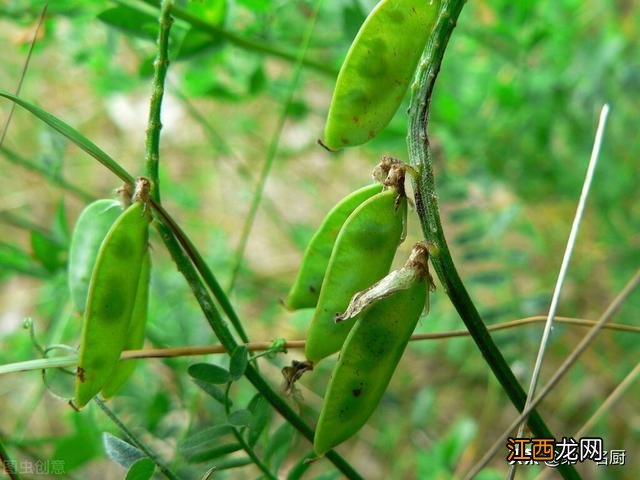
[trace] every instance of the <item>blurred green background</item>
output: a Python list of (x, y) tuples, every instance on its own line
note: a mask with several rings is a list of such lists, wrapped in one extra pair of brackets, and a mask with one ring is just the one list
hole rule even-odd
[[(464, 7), (446, 54), (433, 98), (430, 127), (444, 227), (461, 275), (487, 324), (546, 313), (579, 196), (601, 105), (608, 101), (612, 108), (594, 184), (557, 314), (595, 320), (638, 267), (640, 258), (640, 177), (638, 119), (640, 108), (640, 4), (631, 0), (559, 0), (554, 2), (474, 0)], [(238, 244), (254, 190), (290, 90), (295, 63), (268, 52), (274, 48), (296, 57), (317, 4), (306, 0), (197, 0), (176, 3), (197, 21), (176, 20), (172, 33), (161, 145), (162, 201), (195, 242), (224, 286), (229, 283)], [(345, 194), (370, 181), (370, 171), (384, 153), (406, 160), (406, 104), (383, 133), (367, 145), (331, 155), (318, 145), (336, 73), (355, 33), (375, 2), (370, 0), (324, 1), (305, 58), (314, 65), (305, 67), (292, 97), (265, 193), (252, 228), (232, 299), (252, 340), (303, 339), (312, 312), (287, 313), (280, 304), (294, 278), (304, 247), (326, 212)], [(65, 268), (70, 231), (81, 209), (93, 197), (111, 197), (120, 183), (100, 165), (26, 112), (17, 107), (0, 155), (0, 364), (39, 357), (23, 321), (31, 317), (39, 343), (78, 346), (80, 322), (69, 304)], [(71, 124), (135, 174), (143, 174), (144, 142), (158, 14), (154, 1), (51, 1), (20, 95)], [(378, 410), (360, 434), (337, 449), (367, 478), (448, 478), (467, 471), (516, 415), (470, 338), (411, 343)], [(78, 416), (64, 401), (46, 393), (39, 371), (0, 376), (0, 433), (18, 460), (64, 460), (66, 478), (122, 478), (125, 470), (108, 459), (101, 444), (101, 431), (119, 431), (93, 406)], [(112, 408), (186, 478), (200, 478), (219, 458), (196, 462), (177, 446), (192, 433), (223, 421), (223, 407), (196, 389), (185, 370), (198, 359), (144, 360)], [(556, 436), (572, 436), (639, 361), (638, 334), (605, 331), (539, 409)], [(153, 276), (148, 345), (159, 347), (217, 343), (188, 288), (157, 237), (152, 237)], [(588, 434), (603, 437), (606, 449), (627, 449), (626, 467), (577, 466), (584, 478), (635, 479), (640, 468), (640, 388), (635, 384)], [(43, 2), (32, 0), (5, 0), (0, 6), (0, 90), (15, 90)], [(257, 447), (284, 476), (312, 447), (274, 416)], [(494, 338), (524, 386), (528, 384), (542, 329), (540, 324), (494, 333)], [(314, 424), (333, 359), (303, 378), (295, 405), (307, 421)], [(555, 326), (541, 378), (544, 383), (584, 334), (584, 328)], [(441, 287), (432, 296), (431, 311), (419, 324), (419, 333), (464, 328)], [(303, 355), (293, 350), (261, 365), (275, 387), (281, 382), (280, 368)], [(613, 321), (639, 325), (640, 291), (629, 298)], [(408, 237), (395, 259), (400, 265), (420, 233), (416, 215), (410, 215)], [(305, 478), (338, 478), (330, 462), (314, 462)], [(54, 394), (70, 397), (68, 377), (53, 373), (46, 378)], [(255, 393), (243, 379), (232, 390), (233, 402), (245, 406)], [(483, 479), (504, 478), (506, 448), (483, 474)], [(216, 473), (216, 478), (255, 478), (259, 471), (252, 466)], [(227, 31), (213, 35), (191, 25), (204, 23)], [(521, 467), (518, 478), (535, 478), (538, 468)], [(3, 123), (12, 105), (1, 102)], [(221, 354), (205, 360), (226, 364)]]

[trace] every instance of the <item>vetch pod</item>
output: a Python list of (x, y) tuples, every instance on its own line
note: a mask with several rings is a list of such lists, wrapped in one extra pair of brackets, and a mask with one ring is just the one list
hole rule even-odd
[(149, 184), (147, 179), (138, 179), (134, 203), (123, 212), (109, 230), (99, 250), (91, 278), (85, 312), (76, 377), (75, 404), (78, 408), (83, 407), (102, 389), (109, 379), (116, 366), (127, 339), (138, 290), (141, 271), (148, 248), (148, 231), (150, 215), (145, 202)]
[[(323, 402), (314, 439), (314, 450), (320, 456), (352, 436), (365, 424), (377, 406), (387, 387), (427, 301), (431, 280), (428, 270), (428, 249), (426, 243), (422, 242), (415, 245), (408, 262), (399, 270), (390, 274), (372, 287), (354, 297), (349, 309), (341, 318), (347, 318), (352, 314), (356, 315), (357, 322), (348, 335), (332, 374)], [(357, 303), (363, 308), (354, 308)]]
[(361, 27), (348, 52), (337, 78), (321, 144), (332, 150), (362, 144), (376, 136), (391, 120), (402, 101), (435, 24), (441, 0), (382, 0), (373, 9)]
[(366, 200), (383, 190), (382, 184), (372, 184), (361, 188), (344, 197), (327, 215), (319, 228), (312, 237), (305, 251), (299, 272), (286, 300), (286, 307), (292, 310), (315, 307), (318, 301), (321, 288), (335, 242), (341, 228), (351, 213)]
[(84, 313), (90, 279), (101, 244), (110, 228), (123, 211), (119, 201), (111, 199), (101, 199), (93, 202), (84, 209), (78, 218), (72, 236), (68, 261), (68, 283), (73, 304), (77, 312)]
[[(147, 251), (144, 256), (139, 278), (135, 301), (124, 346), (124, 350), (129, 350), (140, 349), (144, 344), (149, 295), (149, 286), (151, 265), (149, 252)], [(100, 392), (105, 399), (111, 398), (118, 393), (132, 374), (135, 369), (137, 362), (133, 360), (119, 360), (108, 380)]]
[(363, 290), (382, 278), (388, 273), (398, 246), (403, 239), (407, 210), (407, 201), (404, 195), (404, 177), (402, 166), (398, 164), (389, 172), (389, 178), (393, 178), (396, 182), (386, 190), (373, 196), (360, 205), (346, 220), (336, 240), (331, 256), (305, 346), (305, 354), (308, 361), (316, 362), (340, 349), (353, 323), (352, 319), (336, 325), (335, 317), (346, 309), (352, 296), (357, 292)]

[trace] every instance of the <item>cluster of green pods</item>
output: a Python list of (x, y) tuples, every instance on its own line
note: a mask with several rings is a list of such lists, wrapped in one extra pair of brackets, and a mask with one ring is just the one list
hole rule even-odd
[(353, 435), (364, 425), (375, 409), (384, 393), (427, 302), (431, 280), (428, 270), (428, 249), (426, 243), (418, 243), (414, 247), (407, 263), (400, 269), (391, 273), (366, 290), (354, 296), (346, 312), (337, 318), (342, 321), (352, 317), (357, 321), (347, 336), (332, 374), (320, 414), (314, 440), (314, 450), (320, 456)]
[[(112, 201), (100, 200), (88, 206), (80, 217), (73, 234), (70, 258), (75, 258), (74, 262), (70, 262), (69, 281), (71, 291), (76, 292), (74, 302), (79, 310), (83, 311), (83, 322), (77, 370), (74, 404), (80, 409), (99, 393), (108, 398), (116, 394), (132, 373), (135, 364), (119, 361), (121, 353), (125, 348), (139, 348), (143, 343), (147, 312), (150, 263), (148, 248), (148, 236), (150, 212), (147, 206), (148, 180), (139, 178), (133, 203), (123, 211), (117, 208), (118, 214), (114, 221), (111, 217)], [(101, 241), (98, 240), (109, 221), (111, 223)], [(87, 284), (86, 279), (89, 268), (92, 273)], [(79, 259), (84, 259), (85, 263), (79, 264)]]
[(398, 191), (393, 187), (370, 198), (363, 203), (348, 217), (339, 233), (333, 248), (305, 345), (306, 359), (314, 363), (340, 350), (353, 324), (353, 320), (335, 324), (336, 315), (344, 311), (353, 295), (385, 276), (389, 271), (398, 246), (402, 239), (406, 223), (407, 203), (403, 196), (397, 205)]
[(390, 121), (400, 105), (409, 86), (423, 51), (435, 24), (441, 0), (381, 0), (371, 12), (361, 27), (349, 50), (338, 75), (323, 135), (320, 143), (331, 150), (362, 144), (376, 136)]
[(299, 273), (287, 299), (289, 309), (316, 307), (305, 343), (306, 362), (296, 362), (283, 372), (289, 390), (304, 371), (312, 369), (315, 363), (336, 352), (341, 351), (325, 395), (314, 441), (314, 449), (318, 455), (322, 455), (357, 432), (372, 414), (386, 389), (418, 320), (428, 303), (428, 291), (432, 283), (428, 270), (429, 247), (424, 241), (415, 245), (408, 260), (402, 268), (388, 273), (398, 246), (405, 237), (407, 206), (403, 183), (408, 166), (390, 157), (385, 157), (372, 173), (378, 183), (361, 189), (344, 198), (327, 216), (307, 247)]
[(376, 183), (361, 188), (342, 199), (328, 214), (323, 222), (311, 239), (305, 251), (303, 266), (299, 271), (285, 303), (288, 308), (294, 310), (305, 308), (312, 308), (316, 306), (333, 247), (341, 229), (347, 219), (364, 201), (381, 192), (383, 188), (382, 184)]
[(336, 315), (344, 311), (353, 295), (385, 276), (389, 270), (398, 246), (404, 238), (406, 226), (407, 202), (404, 192), (404, 167), (400, 162), (386, 158), (374, 171), (374, 177), (381, 182), (360, 189), (344, 198), (327, 216), (307, 247), (300, 270), (287, 299), (287, 306), (291, 309), (316, 307), (308, 333), (305, 349), (307, 360), (314, 363), (338, 351), (341, 347), (354, 321), (350, 320), (338, 325), (334, 322)]

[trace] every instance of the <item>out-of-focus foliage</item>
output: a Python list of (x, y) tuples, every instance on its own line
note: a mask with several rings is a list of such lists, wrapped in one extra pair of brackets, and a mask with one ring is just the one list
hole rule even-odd
[[(596, 319), (638, 266), (640, 231), (638, 112), (640, 108), (640, 4), (627, 0), (559, 0), (554, 2), (475, 0), (466, 4), (452, 37), (434, 93), (430, 126), (444, 227), (463, 278), (486, 323), (546, 313), (583, 180), (600, 107), (606, 100), (613, 107), (593, 188), (560, 306), (561, 315)], [(183, 0), (172, 30), (169, 73), (163, 110), (161, 177), (163, 202), (192, 238), (223, 285), (228, 283), (238, 240), (264, 158), (287, 94), (295, 59), (316, 2), (309, 0)], [(371, 169), (383, 153), (406, 159), (406, 104), (383, 133), (366, 146), (331, 155), (317, 146), (337, 69), (374, 0), (324, 1), (307, 55), (302, 80), (287, 111), (288, 117), (232, 299), (251, 340), (303, 339), (312, 312), (287, 313), (280, 304), (294, 278), (304, 246), (327, 211), (344, 195), (369, 181)], [(69, 232), (88, 196), (108, 198), (119, 183), (88, 157), (18, 108), (0, 152), (0, 214), (0, 267), (0, 364), (40, 357), (21, 320), (32, 316), (38, 343), (78, 346), (80, 322), (71, 312), (65, 279)], [(71, 124), (121, 162), (133, 174), (143, 173), (144, 140), (159, 11), (155, 0), (87, 1), (51, 0), (21, 95)], [(465, 472), (515, 414), (471, 340), (460, 338), (411, 344), (381, 404), (366, 428), (339, 450), (367, 478), (445, 478)], [(143, 361), (112, 408), (185, 478), (200, 478), (209, 467), (217, 464), (216, 478), (254, 478), (259, 474), (240, 450), (228, 424), (249, 425), (249, 440), (274, 472), (303, 471), (301, 460), (312, 447), (282, 421), (244, 379), (234, 383), (229, 398), (211, 376), (193, 375), (193, 364), (209, 364), (203, 374), (241, 369), (222, 356)], [(107, 459), (101, 432), (122, 435), (95, 406), (79, 415), (45, 391), (38, 373), (0, 375), (0, 433), (19, 460), (61, 460), (67, 474), (82, 478), (123, 478), (126, 470)], [(557, 436), (572, 436), (638, 361), (638, 339), (634, 334), (605, 332), (540, 409)], [(161, 347), (217, 343), (198, 307), (158, 238), (151, 238), (153, 265), (148, 346)], [(606, 448), (628, 450), (627, 468), (578, 466), (586, 478), (631, 478), (637, 470), (639, 391), (635, 385), (589, 434), (603, 436)], [(0, 4), (0, 90), (14, 90), (43, 1), (7, 0)], [(528, 382), (542, 328), (522, 327), (493, 335), (523, 384)], [(299, 405), (303, 418), (314, 423), (332, 364), (330, 360), (301, 380)], [(432, 295), (431, 313), (420, 322), (418, 332), (463, 328), (441, 287)], [(555, 327), (542, 376), (544, 382), (583, 335), (582, 328)], [(260, 365), (274, 386), (281, 382), (280, 368), (302, 354), (292, 350)], [(59, 396), (70, 396), (70, 375), (48, 372), (46, 385)], [(640, 294), (632, 295), (614, 321), (638, 324)], [(395, 262), (401, 264), (420, 234), (415, 215), (410, 215), (409, 235)], [(327, 460), (313, 463), (303, 478), (338, 478)], [(503, 478), (504, 460), (498, 457), (482, 478)], [(533, 478), (538, 470), (520, 468), (522, 478)], [(2, 102), (2, 119), (6, 118), (9, 102)], [(149, 464), (134, 467), (146, 475)]]

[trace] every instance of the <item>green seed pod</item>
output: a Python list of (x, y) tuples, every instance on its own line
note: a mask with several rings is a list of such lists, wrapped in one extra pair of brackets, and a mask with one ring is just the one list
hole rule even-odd
[[(134, 305), (129, 326), (128, 332), (124, 346), (124, 350), (130, 350), (139, 349), (143, 347), (145, 336), (145, 330), (147, 319), (150, 273), (151, 265), (149, 252), (147, 251), (144, 256)], [(132, 374), (138, 362), (130, 360), (124, 361), (120, 360), (111, 374), (107, 382), (102, 389), (101, 394), (106, 399), (110, 398), (117, 394)]]
[(353, 323), (353, 319), (336, 325), (335, 317), (346, 309), (351, 298), (355, 293), (368, 287), (388, 273), (397, 248), (402, 238), (406, 220), (407, 202), (404, 196), (399, 197), (396, 189), (391, 188), (373, 196), (362, 204), (348, 217), (336, 239), (320, 294), (317, 306), (307, 338), (305, 353), (309, 361), (316, 362), (340, 349)]
[(426, 244), (420, 243), (415, 246), (409, 260), (397, 276), (395, 271), (369, 290), (369, 304), (356, 316), (357, 321), (347, 337), (334, 370), (324, 399), (317, 426), (314, 441), (314, 450), (318, 455), (322, 455), (357, 432), (366, 422), (377, 406), (387, 387), (425, 305), (430, 281), (427, 263), (428, 254)]
[(399, 106), (410, 83), (435, 22), (441, 0), (382, 0), (374, 8), (361, 27), (348, 52), (337, 79), (321, 144), (332, 150), (362, 144), (374, 137), (389, 123)]
[(295, 310), (305, 308), (312, 308), (316, 306), (333, 247), (341, 228), (351, 213), (366, 200), (381, 192), (383, 187), (381, 184), (372, 184), (361, 188), (343, 198), (328, 214), (319, 228), (311, 239), (305, 251), (301, 266), (295, 281), (288, 295), (286, 302), (287, 309)]
[(89, 402), (102, 388), (108, 380), (119, 359), (128, 335), (130, 322), (136, 299), (140, 275), (144, 258), (148, 249), (148, 237), (149, 215), (145, 205), (140, 201), (136, 201), (120, 215), (107, 234), (100, 248), (92, 274), (87, 301), (80, 347), (76, 381), (75, 404), (79, 408)]
[(91, 203), (83, 210), (78, 219), (72, 237), (69, 251), (68, 268), (68, 282), (72, 300), (74, 306), (79, 313), (84, 313), (90, 279), (101, 244), (107, 233), (122, 211), (119, 201), (108, 199), (101, 199)]

